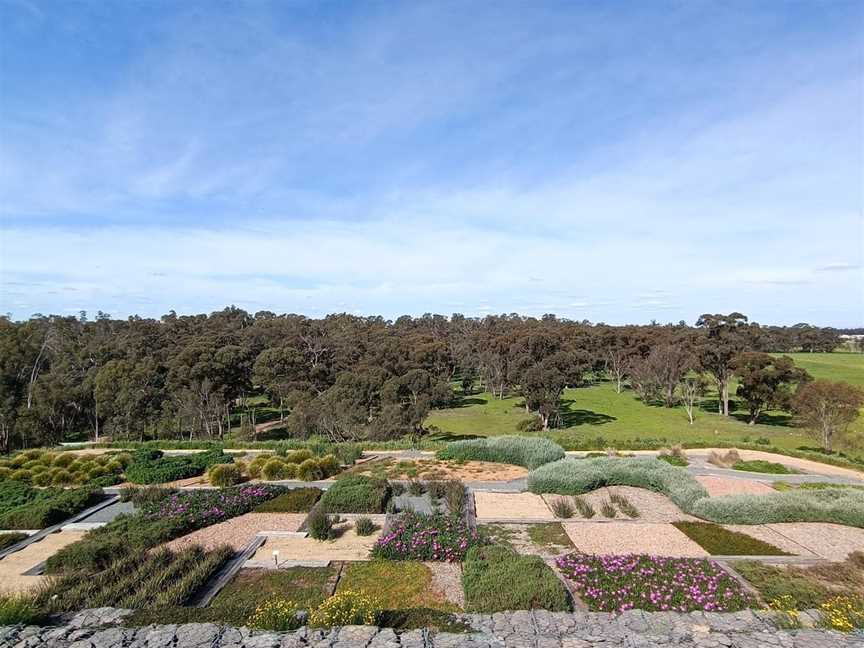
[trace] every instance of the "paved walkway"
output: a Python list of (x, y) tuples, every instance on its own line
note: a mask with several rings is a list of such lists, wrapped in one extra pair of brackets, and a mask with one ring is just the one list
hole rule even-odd
[[(670, 646), (685, 648), (768, 648), (861, 648), (864, 644), (864, 634), (848, 635), (813, 629), (791, 631), (777, 629), (769, 613), (742, 612), (734, 614), (694, 613), (690, 614), (629, 612), (617, 617), (602, 613), (552, 613), (544, 611), (501, 613), (493, 615), (462, 615), (461, 619), (470, 624), (474, 631), (462, 634), (446, 633), (435, 634), (425, 630), (399, 631), (371, 626), (350, 626), (325, 630), (302, 629), (287, 633), (252, 632), (247, 628), (224, 627), (213, 624), (187, 624), (126, 628), (113, 625), (122, 615), (121, 611), (107, 608), (82, 612), (62, 627), (0, 627), (0, 648), (48, 646), (55, 648), (295, 648), (303, 647), (336, 648), (655, 648)], [(805, 613), (804, 620), (813, 620)]]

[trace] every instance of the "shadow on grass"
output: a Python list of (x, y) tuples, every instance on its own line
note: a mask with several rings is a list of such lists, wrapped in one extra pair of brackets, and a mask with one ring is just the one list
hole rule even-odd
[[(759, 415), (756, 424), (763, 425), (788, 427), (792, 425), (793, 417), (789, 414), (776, 412), (770, 413), (763, 413)], [(729, 417), (746, 424), (749, 423), (749, 414), (745, 412), (732, 412)]]
[(562, 405), (561, 417), (563, 426), (566, 428), (584, 425), (603, 425), (617, 420), (617, 417), (584, 409), (572, 409), (573, 400), (563, 400)]
[(444, 431), (437, 431), (429, 435), (428, 439), (434, 441), (453, 441), (486, 438), (484, 435), (470, 434), (460, 434)]

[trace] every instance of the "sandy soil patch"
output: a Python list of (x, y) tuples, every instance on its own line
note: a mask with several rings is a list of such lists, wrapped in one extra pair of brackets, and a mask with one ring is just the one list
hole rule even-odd
[(183, 488), (192, 487), (209, 486), (209, 481), (205, 473), (201, 475), (174, 481), (156, 484), (149, 484), (145, 485), (128, 482), (124, 482), (116, 486), (116, 488), (146, 488), (150, 487), (171, 488), (179, 489)]
[(817, 555), (797, 542), (766, 525), (721, 525), (725, 528), (731, 531), (745, 534), (762, 541), (770, 544), (787, 553), (800, 556), (809, 557), (814, 557)]
[[(608, 501), (612, 493), (617, 493), (623, 496), (635, 506), (639, 512), (638, 521), (652, 523), (665, 523), (677, 521), (693, 521), (698, 519), (683, 512), (666, 496), (643, 488), (624, 486), (614, 486), (601, 488), (581, 496), (583, 500), (590, 504), (595, 511), (595, 517), (586, 520), (579, 515), (578, 511), (574, 511), (574, 517), (566, 520), (567, 522), (590, 521), (596, 522), (600, 519), (604, 519), (601, 510), (601, 505)], [(548, 505), (557, 499), (571, 499), (566, 496), (547, 494), (543, 496)], [(618, 519), (626, 519), (625, 515), (616, 508)]]
[(771, 529), (800, 545), (817, 555), (830, 560), (845, 560), (848, 555), (855, 551), (864, 551), (864, 529), (835, 524), (823, 523), (780, 523), (767, 525)]
[(456, 479), (468, 481), (509, 481), (527, 476), (528, 470), (519, 466), (490, 462), (476, 461), (458, 462), (433, 459), (399, 459), (392, 457), (384, 457), (355, 465), (349, 472), (368, 474), (385, 478), (402, 480), (413, 479), (433, 480)]
[(464, 592), (461, 581), (461, 576), (462, 572), (460, 563), (436, 562), (424, 562), (423, 564), (431, 571), (432, 577), (431, 587), (437, 593), (463, 610), (465, 606), (465, 599)]
[(346, 530), (338, 538), (328, 541), (320, 541), (307, 537), (294, 536), (290, 537), (268, 537), (266, 541), (249, 560), (264, 563), (273, 561), (273, 551), (278, 549), (280, 563), (288, 561), (353, 561), (368, 560), (370, 552), (380, 534), (380, 529), (370, 536), (358, 536), (352, 527)]
[(575, 549), (574, 545), (560, 523), (554, 522), (521, 524), (486, 524), (481, 527), (482, 531), (489, 536), (493, 541), (510, 547), (518, 553), (524, 555), (538, 555), (548, 561), (564, 554), (572, 553)]
[(474, 494), (477, 519), (531, 519), (554, 520), (554, 515), (541, 496), (530, 493), (504, 493), (480, 491), (475, 491)]
[(703, 485), (711, 497), (718, 497), (727, 495), (750, 494), (762, 494), (775, 492), (773, 488), (768, 484), (748, 479), (729, 477), (707, 476), (696, 476), (695, 479)]
[(697, 544), (673, 526), (669, 524), (614, 522), (602, 523), (563, 523), (564, 528), (578, 550), (588, 554), (648, 554), (673, 557), (705, 557), (709, 554)]
[(23, 592), (41, 583), (47, 577), (41, 576), (26, 576), (22, 574), (35, 567), (46, 560), (61, 548), (79, 540), (84, 536), (85, 532), (81, 531), (63, 531), (51, 534), (41, 540), (0, 560), (0, 593)]
[(235, 551), (239, 551), (247, 545), (259, 531), (282, 531), (295, 532), (305, 520), (307, 514), (303, 513), (296, 514), (290, 513), (248, 513), (223, 522), (198, 530), (169, 542), (165, 546), (173, 550), (180, 550), (195, 544), (201, 545), (207, 549), (211, 549), (224, 544), (230, 545)]

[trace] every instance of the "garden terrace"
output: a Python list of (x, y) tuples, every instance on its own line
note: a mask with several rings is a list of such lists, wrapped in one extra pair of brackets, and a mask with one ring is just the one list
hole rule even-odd
[(363, 474), (387, 480), (408, 480), (412, 479), (433, 480), (457, 479), (465, 481), (510, 481), (527, 477), (528, 470), (520, 466), (484, 461), (465, 460), (461, 461), (430, 458), (426, 459), (403, 459), (392, 457), (381, 457), (357, 465), (350, 469), (350, 473)]

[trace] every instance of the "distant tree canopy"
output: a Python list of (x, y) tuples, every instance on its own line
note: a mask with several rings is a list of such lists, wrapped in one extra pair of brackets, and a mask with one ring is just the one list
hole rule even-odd
[(253, 315), (232, 306), (209, 315), (177, 316), (173, 311), (158, 320), (133, 317), (119, 321), (99, 312), (95, 319), (38, 315), (19, 323), (0, 317), (0, 450), (110, 435), (119, 439), (172, 438), (221, 438), (229, 431), (231, 410), (247, 395), (263, 392), (281, 409), (288, 432), (299, 437), (318, 434), (334, 439), (385, 439), (424, 433), (423, 421), (431, 408), (447, 405), (456, 395), (450, 384), (457, 379), (464, 393), (471, 393), (476, 385), (500, 398), (513, 392), (524, 396), (526, 409), (537, 414), (545, 428), (560, 424), (559, 404), (562, 391), (605, 374), (621, 390), (628, 381), (642, 398), (675, 405), (680, 381), (693, 370), (710, 375), (721, 394), (720, 413), (728, 413), (728, 386), (742, 352), (831, 351), (839, 344), (836, 330), (800, 325), (792, 327), (759, 326), (740, 314), (700, 316), (695, 327), (685, 325), (614, 326), (564, 320), (549, 315), (538, 319), (512, 314), (479, 318), (433, 315), (388, 319), (337, 314), (320, 319), (260, 312)]

